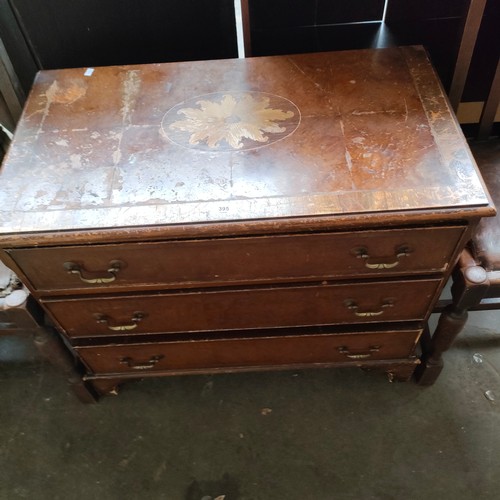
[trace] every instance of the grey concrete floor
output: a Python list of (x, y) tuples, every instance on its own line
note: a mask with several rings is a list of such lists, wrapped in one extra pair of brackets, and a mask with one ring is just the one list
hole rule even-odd
[(446, 355), (446, 367), (434, 387), (422, 388), (410, 383), (389, 384), (384, 376), (355, 369), (331, 369), (150, 379), (124, 385), (119, 396), (106, 398), (96, 405), (84, 405), (77, 401), (59, 374), (33, 353), (28, 339), (0, 338), (0, 499), (100, 499), (233, 500), (500, 499), (500, 312), (472, 313), (465, 331)]

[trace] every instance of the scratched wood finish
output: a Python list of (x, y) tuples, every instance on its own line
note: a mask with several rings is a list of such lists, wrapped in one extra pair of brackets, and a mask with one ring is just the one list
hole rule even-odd
[[(66, 290), (71, 293), (115, 292), (129, 288), (159, 289), (201, 286), (212, 286), (290, 281), (310, 281), (335, 278), (353, 278), (401, 275), (407, 276), (447, 271), (457, 243), (465, 231), (464, 227), (451, 226), (442, 228), (413, 228), (409, 229), (286, 235), (220, 239), (173, 241), (89, 246), (71, 246), (36, 248), (16, 248), (7, 251), (24, 273), (33, 288), (48, 295), (58, 295)], [(117, 264), (116, 271), (111, 271), (113, 263)], [(67, 272), (73, 266), (74, 272)]]
[(234, 330), (302, 326), (423, 320), (426, 316), (428, 303), (435, 297), (440, 283), (438, 279), (411, 282), (405, 281), (352, 284), (324, 284), (316, 286), (297, 286), (231, 290), (202, 292), (198, 291), (160, 295), (148, 295), (121, 297), (108, 297), (55, 301), (49, 300), (44, 303), (69, 337), (92, 337), (113, 335), (154, 333)]
[(407, 379), (418, 362), (413, 350), (452, 268), (480, 217), (496, 213), (425, 52), (419, 47), (217, 61), (44, 71), (38, 76), (0, 176), (0, 257), (20, 275), (60, 332), (87, 385), (102, 394), (129, 377), (308, 366), (360, 366), (384, 370), (392, 378)]
[[(394, 212), (436, 209), (442, 221), (460, 206), (482, 216), (493, 213), (473, 161), (422, 48), (410, 47), (385, 49), (204, 62), (177, 63), (44, 71), (39, 73), (1, 175), (0, 231), (4, 233), (111, 228), (334, 215), (375, 214), (387, 224), (401, 219)], [(286, 125), (278, 115), (272, 131), (254, 121), (246, 126), (260, 128), (263, 141), (244, 139), (239, 149), (222, 140), (212, 148), (204, 138), (196, 145), (188, 143), (193, 134), (171, 129), (171, 120), (183, 121), (182, 109), (199, 109), (199, 101), (213, 99), (220, 104), (225, 96), (240, 96), (249, 92), (257, 103), (269, 97), (269, 108), (292, 116)], [(286, 132), (276, 133), (281, 126)]]

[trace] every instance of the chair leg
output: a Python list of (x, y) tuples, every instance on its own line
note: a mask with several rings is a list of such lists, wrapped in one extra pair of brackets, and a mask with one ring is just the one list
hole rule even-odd
[(453, 302), (445, 308), (439, 318), (437, 327), (422, 355), (420, 364), (415, 371), (416, 381), (421, 385), (432, 385), (442, 371), (443, 365), (442, 354), (450, 347), (457, 336), (463, 329), (468, 317), (468, 310), (481, 302), (489, 287), (489, 281), (486, 271), (473, 260), (469, 252), (465, 250), (461, 257), (453, 279), (452, 292)]
[(500, 58), (497, 63), (497, 66), (494, 78), (490, 88), (489, 94), (484, 105), (483, 110), (481, 114), (479, 131), (478, 135), (478, 139), (483, 140), (488, 138), (492, 132), (493, 124), (495, 120), (495, 116), (500, 102)]

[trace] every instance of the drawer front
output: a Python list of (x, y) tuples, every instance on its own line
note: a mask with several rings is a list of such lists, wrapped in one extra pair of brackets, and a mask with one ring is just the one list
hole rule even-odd
[(141, 296), (111, 297), (46, 301), (45, 304), (55, 319), (70, 337), (82, 337), (157, 333), (231, 330), (355, 323), (420, 320), (425, 317), (431, 300), (436, 293), (441, 280), (429, 280), (302, 286), (177, 293)]
[(161, 288), (215, 284), (260, 283), (293, 280), (310, 280), (352, 276), (356, 277), (407, 274), (426, 272), (441, 272), (446, 268), (464, 229), (460, 227), (370, 231), (353, 233), (331, 233), (219, 239), (106, 245), (7, 250), (23, 271), (35, 289), (42, 291), (101, 289), (115, 290), (127, 287)]
[(77, 348), (79, 355), (94, 374), (134, 372), (139, 374), (149, 371), (175, 371), (226, 368), (320, 364), (347, 362), (354, 362), (359, 364), (373, 360), (403, 359), (412, 355), (421, 331), (396, 331), (373, 333), (332, 334), (215, 340), (188, 341), (152, 344), (115, 345)]

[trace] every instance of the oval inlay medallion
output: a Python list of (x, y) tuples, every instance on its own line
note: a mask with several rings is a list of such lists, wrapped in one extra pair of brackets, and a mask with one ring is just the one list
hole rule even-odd
[(248, 91), (228, 91), (198, 96), (178, 104), (172, 108), (164, 115), (161, 125), (163, 134), (173, 142), (184, 147), (208, 151), (238, 151), (254, 149), (270, 145), (291, 135), (300, 124), (300, 111), (294, 103), (283, 97), (267, 93)]

